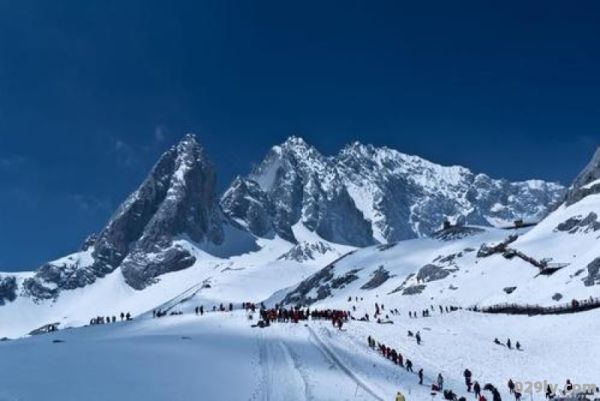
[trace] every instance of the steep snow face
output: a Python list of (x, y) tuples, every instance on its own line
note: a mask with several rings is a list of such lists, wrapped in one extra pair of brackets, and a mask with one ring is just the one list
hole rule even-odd
[(141, 185), (118, 209), (98, 236), (89, 238), (80, 252), (43, 265), (34, 276), (24, 282), (24, 292), (36, 298), (53, 298), (62, 290), (83, 287), (112, 272), (119, 266), (128, 284), (139, 290), (152, 282), (159, 275), (191, 266), (196, 259), (183, 248), (172, 244), (174, 238), (185, 236), (200, 247), (221, 245), (224, 241), (223, 217), (217, 203), (215, 183), (215, 171), (193, 135), (188, 135), (164, 154)]
[(535, 180), (520, 182), (493, 179), (483, 174), (475, 174), (463, 167), (438, 165), (418, 157), (407, 155), (385, 147), (381, 148), (355, 143), (344, 148), (335, 157), (325, 157), (300, 138), (293, 137), (271, 150), (263, 161), (248, 177), (236, 179), (221, 201), (224, 211), (245, 223), (255, 235), (263, 236), (271, 226), (273, 232), (291, 241), (296, 241), (290, 228), (299, 221), (326, 240), (357, 246), (428, 236), (439, 229), (443, 220), (480, 225), (506, 225), (517, 219), (539, 220), (547, 213), (549, 206), (559, 201), (564, 193), (564, 188), (558, 184)]

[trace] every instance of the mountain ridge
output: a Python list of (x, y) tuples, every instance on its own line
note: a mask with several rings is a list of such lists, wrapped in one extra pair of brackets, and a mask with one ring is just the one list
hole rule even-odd
[[(408, 155), (386, 147), (377, 147), (356, 142), (347, 145), (334, 156), (325, 156), (301, 138), (294, 135), (270, 150), (262, 161), (247, 176), (238, 176), (219, 198), (216, 188), (216, 171), (194, 134), (188, 134), (161, 156), (144, 181), (118, 208), (99, 234), (88, 237), (80, 251), (44, 264), (33, 275), (22, 280), (21, 292), (36, 299), (54, 299), (61, 291), (84, 287), (119, 269), (129, 287), (140, 290), (154, 283), (161, 275), (191, 267), (197, 260), (190, 248), (199, 249), (220, 257), (234, 256), (257, 249), (256, 240), (280, 238), (289, 243), (289, 250), (301, 242), (300, 253), (306, 252), (317, 239), (341, 246), (361, 247), (430, 235), (437, 230), (445, 218), (460, 223), (491, 225), (490, 216), (506, 221), (529, 216), (543, 216), (551, 203), (563, 197), (564, 188), (558, 184), (535, 180), (512, 183), (506, 180), (495, 180), (460, 166), (442, 166), (416, 156)], [(5, 299), (9, 300), (16, 291), (14, 281), (4, 278)], [(318, 238), (298, 240), (296, 234), (299, 224)], [(326, 253), (331, 245), (320, 245), (315, 248)]]
[[(513, 182), (502, 179), (493, 179), (484, 174), (476, 174), (463, 166), (443, 166), (413, 155), (408, 155), (386, 147), (377, 147), (356, 142), (345, 146), (334, 156), (324, 156), (301, 138), (293, 136), (281, 144), (273, 147), (259, 164), (245, 177), (239, 176), (222, 197), (222, 205), (238, 219), (245, 220), (247, 227), (259, 226), (265, 232), (265, 225), (271, 224), (274, 232), (286, 239), (294, 241), (289, 228), (299, 220), (310, 225), (328, 224), (323, 214), (333, 209), (324, 200), (321, 192), (332, 191), (347, 199), (345, 213), (356, 213), (352, 220), (355, 227), (370, 225), (370, 230), (363, 226), (363, 233), (346, 239), (349, 245), (359, 246), (375, 243), (384, 243), (430, 235), (438, 229), (444, 219), (482, 225), (496, 225), (501, 222), (508, 223), (518, 219), (539, 220), (550, 210), (549, 206), (561, 200), (565, 189), (559, 184), (536, 180)], [(244, 209), (231, 210), (227, 207), (237, 199), (251, 198), (257, 201), (251, 206), (253, 213), (244, 219)], [(257, 215), (268, 215), (269, 219), (258, 221)], [(329, 239), (334, 239), (336, 234), (334, 229)], [(236, 195), (236, 186), (241, 187)], [(246, 191), (247, 187), (252, 187), (252, 191)], [(257, 236), (262, 233), (253, 231)]]

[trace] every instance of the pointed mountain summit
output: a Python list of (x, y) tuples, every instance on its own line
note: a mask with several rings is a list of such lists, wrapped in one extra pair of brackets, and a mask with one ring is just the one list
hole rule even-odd
[[(294, 232), (294, 225), (301, 224), (327, 241), (354, 246), (366, 246), (374, 243), (370, 222), (366, 220), (348, 193), (331, 159), (324, 156), (301, 138), (292, 136), (283, 143), (272, 148), (261, 163), (245, 178), (238, 178), (222, 198), (221, 202), (224, 212), (235, 218), (256, 235), (261, 236), (267, 232), (295, 243), (300, 240)], [(242, 203), (247, 204), (247, 209), (242, 208)]]
[(183, 269), (192, 265), (196, 260), (185, 248), (173, 243), (176, 238), (187, 238), (200, 247), (204, 245), (215, 246), (222, 244), (224, 240), (223, 217), (217, 202), (215, 170), (193, 134), (188, 134), (176, 145), (164, 153), (143, 182), (120, 206), (97, 237), (89, 237), (81, 253), (43, 265), (32, 279), (25, 280), (25, 291), (37, 298), (52, 298), (62, 289), (73, 289), (87, 285), (120, 267), (127, 283), (136, 289), (140, 289), (152, 282), (158, 275), (168, 272)]

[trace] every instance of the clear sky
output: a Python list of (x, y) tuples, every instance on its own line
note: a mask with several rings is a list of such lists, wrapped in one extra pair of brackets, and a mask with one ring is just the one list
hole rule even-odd
[(195, 132), (217, 166), (221, 190), (237, 174), (245, 174), (271, 147), (295, 132), (328, 155), (352, 140), (383, 145), (445, 164), (460, 164), (482, 173), (512, 179), (540, 178), (568, 183), (585, 164), (600, 141), (600, 1), (388, 1), (122, 1), (0, 1), (0, 270), (31, 268), (78, 248), (86, 234), (99, 230), (119, 203), (138, 185), (161, 152), (187, 132)]

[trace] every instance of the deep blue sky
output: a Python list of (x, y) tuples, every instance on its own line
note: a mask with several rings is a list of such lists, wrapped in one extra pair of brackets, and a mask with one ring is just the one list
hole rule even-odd
[(535, 177), (568, 183), (585, 163), (600, 142), (600, 1), (437, 2), (269, 1), (14, 1), (0, 0), (0, 270), (29, 268), (78, 248), (86, 234), (99, 230), (119, 202), (139, 184), (160, 153), (186, 132), (196, 132), (217, 165), (221, 189), (238, 173), (246, 173), (272, 145), (295, 132), (328, 155), (352, 140), (388, 146), (447, 164), (460, 164), (496, 177), (519, 179)]

